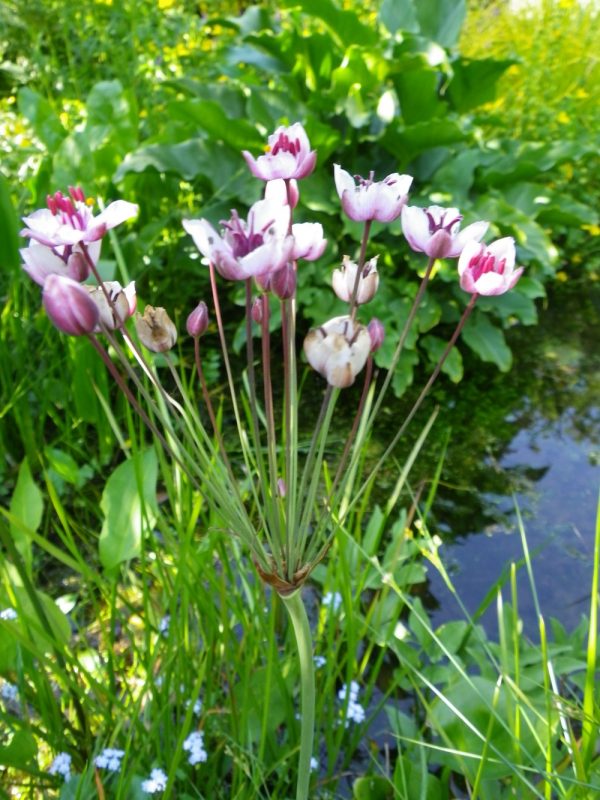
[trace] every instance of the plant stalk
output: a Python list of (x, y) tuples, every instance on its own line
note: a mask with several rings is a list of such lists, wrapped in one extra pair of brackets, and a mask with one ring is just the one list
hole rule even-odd
[(301, 731), (296, 800), (308, 800), (314, 737), (315, 715), (315, 683), (312, 640), (308, 618), (300, 589), (289, 596), (281, 596), (292, 623), (295, 635), (300, 667), (301, 687)]

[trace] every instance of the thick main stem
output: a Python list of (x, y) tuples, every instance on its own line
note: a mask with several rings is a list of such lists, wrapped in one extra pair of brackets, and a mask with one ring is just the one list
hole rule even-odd
[(289, 615), (294, 629), (300, 666), (301, 690), (301, 708), (300, 715), (301, 731), (296, 800), (308, 800), (314, 737), (315, 713), (315, 682), (312, 640), (308, 618), (301, 594), (301, 589), (291, 595), (281, 598)]

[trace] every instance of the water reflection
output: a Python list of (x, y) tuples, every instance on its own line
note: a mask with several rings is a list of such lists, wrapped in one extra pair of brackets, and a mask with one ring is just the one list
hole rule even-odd
[[(522, 560), (523, 551), (516, 521), (513, 493), (523, 515), (530, 550), (534, 555), (534, 573), (543, 616), (557, 618), (569, 629), (577, 625), (581, 614), (588, 611), (596, 511), (600, 480), (600, 291), (596, 289), (583, 296), (565, 292), (553, 297), (537, 328), (511, 330), (510, 341), (516, 361), (508, 377), (485, 369), (478, 375), (468, 376), (442, 415), (442, 424), (452, 425), (453, 434), (442, 477), (443, 482), (434, 505), (432, 527), (445, 540), (441, 552), (460, 596), (471, 613), (475, 612), (506, 564)], [(460, 613), (440, 578), (430, 571), (430, 603), (436, 623), (455, 618)], [(519, 610), (528, 634), (535, 636), (538, 628), (534, 604), (524, 569), (520, 569), (518, 583)], [(495, 603), (482, 618), (490, 632), (495, 632)], [(508, 585), (503, 591), (504, 601), (511, 600)]]

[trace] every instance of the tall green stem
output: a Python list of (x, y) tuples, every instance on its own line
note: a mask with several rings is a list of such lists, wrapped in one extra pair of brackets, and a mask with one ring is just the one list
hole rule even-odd
[(281, 598), (289, 615), (294, 629), (300, 666), (301, 686), (301, 733), (296, 800), (308, 800), (314, 737), (315, 713), (315, 684), (312, 640), (308, 618), (301, 594), (301, 589), (291, 595)]

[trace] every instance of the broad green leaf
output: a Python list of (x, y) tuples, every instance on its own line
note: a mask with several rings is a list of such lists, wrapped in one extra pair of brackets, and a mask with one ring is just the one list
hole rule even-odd
[(94, 149), (107, 139), (121, 152), (125, 152), (135, 146), (137, 139), (138, 116), (133, 97), (128, 94), (119, 80), (97, 82), (92, 88), (86, 100), (86, 108), (87, 112), (86, 129), (91, 148)]
[(33, 643), (43, 654), (53, 649), (56, 643), (60, 646), (64, 646), (69, 642), (71, 635), (71, 626), (66, 616), (58, 607), (52, 598), (39, 590), (35, 591), (35, 602), (24, 586), (13, 586), (13, 590), (16, 596), (20, 616), (12, 624), (19, 625), (22, 629), (26, 628)]
[(129, 459), (117, 467), (108, 479), (102, 495), (100, 506), (105, 516), (99, 541), (100, 561), (106, 569), (114, 568), (124, 561), (137, 557), (140, 553), (143, 534), (154, 525), (157, 513), (156, 491), (157, 473), (157, 458), (153, 448), (148, 448)]
[(10, 502), (10, 513), (16, 520), (10, 523), (11, 534), (18, 549), (29, 571), (31, 571), (32, 561), (32, 554), (31, 543), (27, 531), (37, 531), (42, 519), (43, 509), (43, 496), (33, 479), (27, 458), (25, 458), (20, 467), (16, 485)]
[[(457, 383), (461, 381), (463, 376), (463, 362), (461, 353), (455, 346), (450, 352), (442, 367), (442, 372), (447, 375), (453, 383)], [(419, 340), (419, 344), (423, 346), (431, 362), (435, 364), (439, 361), (447, 345), (446, 341), (436, 336), (428, 335)]]
[(395, 31), (401, 30), (413, 33), (418, 33), (420, 29), (414, 5), (413, 0), (384, 0), (381, 4), (379, 15), (379, 19), (391, 34), (397, 33)]
[(362, 544), (364, 550), (369, 557), (376, 554), (383, 531), (384, 516), (380, 506), (376, 504), (369, 519), (365, 532)]
[(89, 143), (84, 131), (77, 131), (63, 140), (54, 154), (53, 163), (52, 183), (56, 186), (83, 185), (89, 185), (90, 181), (95, 175), (95, 162)]
[(458, 153), (454, 157), (445, 159), (444, 163), (435, 173), (433, 183), (438, 191), (447, 192), (456, 205), (462, 205), (467, 199), (474, 181), (475, 171), (486, 157), (482, 151), (474, 149), (468, 149)]
[(446, 118), (435, 118), (431, 120), (416, 123), (402, 128), (394, 128), (390, 124), (381, 138), (381, 143), (386, 150), (400, 160), (400, 165), (406, 165), (416, 156), (430, 149), (463, 141), (467, 136), (457, 121)]
[(343, 10), (332, 0), (283, 0), (282, 7), (300, 6), (305, 14), (319, 19), (326, 24), (331, 33), (346, 47), (352, 44), (375, 45), (378, 40), (378, 34), (375, 27), (364, 25), (356, 10)]
[(439, 83), (439, 73), (428, 65), (425, 59), (421, 55), (412, 57), (408, 63), (402, 65), (402, 69), (394, 78), (394, 83), (398, 96), (402, 117), (406, 126), (444, 116), (447, 112), (447, 105), (440, 100), (438, 87)]
[(381, 776), (366, 776), (357, 778), (354, 782), (353, 787), (353, 797), (356, 800), (392, 800), (394, 796), (394, 790), (389, 780)]
[(256, 182), (240, 156), (225, 145), (199, 138), (173, 144), (158, 144), (138, 149), (126, 157), (117, 170), (113, 181), (118, 182), (131, 172), (139, 173), (148, 170), (155, 170), (161, 173), (175, 173), (187, 180), (203, 177), (209, 182), (215, 194), (210, 200), (215, 203), (228, 198), (244, 196), (251, 198), (256, 191)]
[[(464, 759), (451, 755), (452, 750), (480, 755), (490, 738), (494, 751), (488, 755), (483, 771), (485, 778), (499, 778), (511, 774), (510, 757), (504, 764), (495, 753), (508, 754), (514, 751), (514, 734), (506, 716), (510, 705), (505, 684), (498, 688), (494, 680), (475, 675), (471, 677), (458, 678), (454, 685), (444, 686), (443, 698), (435, 699), (430, 708), (428, 723), (443, 736), (448, 752), (441, 757), (442, 763), (460, 764), (463, 775), (466, 767)], [(534, 747), (535, 736), (540, 736), (542, 741), (547, 741), (546, 714), (537, 710), (534, 697), (528, 694), (527, 703), (520, 706), (523, 717), (519, 745), (523, 752), (540, 752), (540, 766), (543, 766), (543, 750)], [(467, 773), (473, 778), (477, 770), (479, 759), (472, 759)], [(468, 722), (463, 722), (456, 713), (457, 708)]]
[(478, 301), (479, 306), (482, 311), (491, 310), (501, 318), (503, 322), (509, 324), (516, 319), (524, 325), (534, 325), (538, 318), (536, 306), (532, 298), (521, 292), (520, 285), (515, 289), (500, 296), (487, 298), (482, 297)]
[[(420, 755), (425, 752), (425, 744), (422, 750), (417, 744), (416, 748), (419, 755), (411, 753), (407, 755), (401, 755), (397, 758), (394, 773), (394, 785), (395, 791), (394, 798), (400, 797), (413, 798), (423, 798), (427, 800), (440, 800), (447, 795), (442, 793), (442, 784), (436, 776), (430, 773), (425, 758)], [(404, 751), (413, 746), (412, 743), (404, 743), (401, 736), (400, 744)], [(412, 739), (417, 738), (416, 735), (408, 737)]]
[[(288, 716), (291, 699), (291, 685), (293, 678), (293, 673), (289, 672), (282, 680), (271, 681), (269, 695), (265, 696), (266, 687), (269, 676), (265, 667), (261, 667), (250, 672), (250, 676), (246, 681), (237, 683), (232, 691), (238, 708), (243, 709), (243, 716), (245, 723), (245, 736), (247, 743), (257, 743), (265, 733), (273, 734), (284, 722)], [(267, 706), (266, 718), (263, 722), (265, 702)]]
[(400, 397), (413, 382), (414, 372), (414, 368), (418, 362), (418, 356), (415, 351), (407, 350), (402, 353), (392, 379), (392, 388), (396, 397)]
[(23, 87), (18, 94), (18, 107), (20, 112), (30, 123), (36, 135), (40, 139), (50, 152), (54, 152), (66, 136), (66, 132), (57, 114), (48, 100), (38, 93), (27, 87)]
[(171, 103), (168, 108), (169, 118), (182, 119), (191, 123), (207, 132), (212, 139), (222, 141), (237, 151), (245, 149), (252, 151), (256, 149), (262, 151), (265, 141), (252, 124), (243, 119), (235, 119), (225, 112), (220, 104), (212, 100), (190, 99)]
[(448, 95), (455, 108), (462, 113), (494, 100), (496, 96), (496, 84), (501, 75), (512, 65), (517, 62), (513, 59), (497, 60), (492, 58), (475, 60), (459, 58), (452, 61), (453, 76), (448, 86)]
[(466, 0), (413, 0), (421, 33), (444, 47), (451, 48), (457, 43), (466, 14)]
[(4, 743), (0, 750), (0, 764), (6, 766), (24, 770), (30, 765), (37, 753), (37, 746), (35, 738), (32, 734), (24, 730), (20, 730), (15, 732), (8, 743)]
[(20, 265), (19, 248), (21, 244), (19, 237), (19, 228), (18, 219), (12, 202), (8, 180), (0, 172), (0, 273), (4, 270), (18, 270)]
[(512, 363), (512, 354), (506, 343), (503, 331), (492, 324), (487, 315), (476, 311), (468, 320), (463, 330), (462, 337), (467, 345), (484, 361), (496, 364), (501, 371), (505, 372), (509, 370)]

